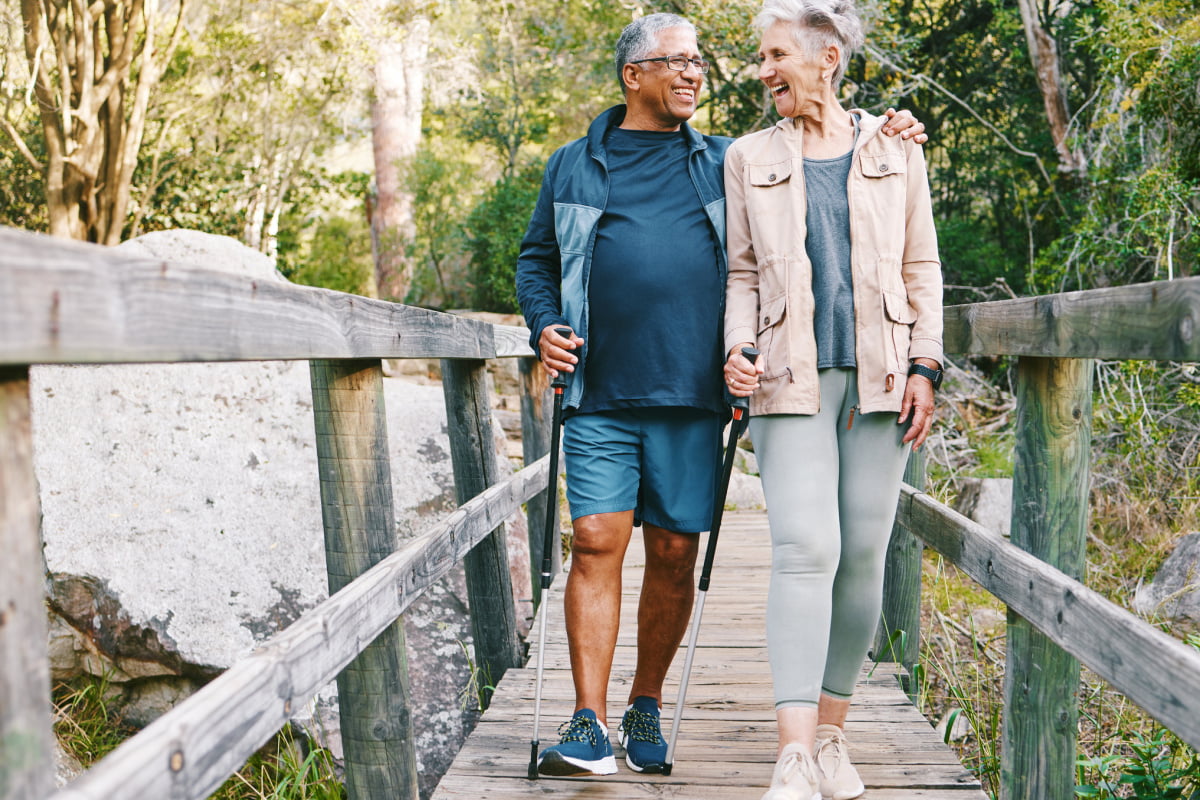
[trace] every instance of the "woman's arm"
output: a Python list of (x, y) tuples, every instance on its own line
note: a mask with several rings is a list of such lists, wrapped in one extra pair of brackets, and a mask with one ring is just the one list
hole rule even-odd
[(755, 346), (758, 311), (758, 268), (752, 240), (743, 175), (743, 158), (736, 142), (727, 152), (724, 168), (725, 185), (728, 270), (725, 316), (725, 352), (730, 355), (724, 367), (724, 379), (731, 393), (737, 396), (748, 396), (758, 387), (757, 374), (761, 367), (756, 368), (740, 355), (741, 348)]

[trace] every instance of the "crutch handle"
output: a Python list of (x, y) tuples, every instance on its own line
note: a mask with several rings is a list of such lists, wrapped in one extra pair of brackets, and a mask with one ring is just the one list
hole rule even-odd
[[(551, 382), (551, 386), (556, 395), (561, 395), (567, 386), (567, 377), (566, 373), (560, 371)], [(558, 335), (569, 339), (573, 334), (573, 329), (564, 326), (555, 328), (555, 331)]]
[[(741, 420), (749, 410), (749, 398), (731, 395), (726, 387), (725, 394), (726, 403), (733, 411), (733, 416), (735, 420)], [(743, 347), (741, 353), (752, 365), (755, 364), (761, 352), (757, 348), (749, 347)]]

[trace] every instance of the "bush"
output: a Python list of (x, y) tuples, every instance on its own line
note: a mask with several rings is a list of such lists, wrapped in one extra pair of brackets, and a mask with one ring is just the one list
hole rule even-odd
[(515, 270), (521, 240), (537, 200), (543, 168), (540, 164), (534, 164), (516, 174), (502, 178), (488, 190), (469, 216), (466, 224), (468, 245), (472, 258), (470, 270), (472, 286), (472, 305), (477, 310), (505, 313), (519, 313), (515, 290)]

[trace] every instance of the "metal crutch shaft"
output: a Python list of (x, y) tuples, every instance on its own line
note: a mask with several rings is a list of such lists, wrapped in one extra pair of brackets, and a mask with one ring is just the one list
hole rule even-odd
[[(541, 570), (541, 599), (534, 713), (530, 760), (527, 775), (530, 780), (538, 780), (537, 758), (539, 750), (539, 730), (544, 664), (544, 654), (547, 626), (549, 589), (552, 581), (553, 560), (552, 555), (557, 533), (555, 524), (558, 504), (557, 484), (563, 397), (567, 383), (566, 376), (561, 372), (552, 380), (553, 400), (552, 426), (548, 470), (549, 474), (548, 481)], [(561, 336), (569, 338), (572, 334), (571, 329), (563, 327), (554, 329)]]

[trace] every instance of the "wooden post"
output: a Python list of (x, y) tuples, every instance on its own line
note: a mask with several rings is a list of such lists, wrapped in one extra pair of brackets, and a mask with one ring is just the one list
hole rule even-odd
[[(381, 361), (374, 360), (312, 361), (310, 366), (329, 589), (331, 596), (398, 548), (392, 493)], [(410, 692), (403, 618), (397, 619), (340, 674), (337, 680), (347, 788), (350, 800), (372, 800), (386, 797), (413, 800), (419, 796), (414, 734), (410, 712)]]
[[(495, 686), (508, 668), (521, 665), (521, 655), (504, 527), (500, 526), (474, 547), (464, 560), (475, 652), (476, 667), (480, 670), (481, 701), (485, 710)], [(462, 505), (500, 480), (487, 385), (486, 361), (473, 359), (442, 360), (442, 372), (457, 502)]]
[(0, 800), (40, 800), (53, 790), (53, 757), (44, 570), (40, 532), (40, 508), (33, 462), (28, 366), (0, 367)]
[[(1072, 577), (1082, 580), (1085, 564), (1092, 412), (1091, 399), (1093, 364), (1092, 360), (1021, 357), (1018, 363), (1018, 411), (1014, 463), (1012, 543)], [(1000, 800), (1073, 797), (1077, 738), (1079, 663), (1010, 609), (1008, 620)], [(1032, 580), (1028, 589), (1034, 593), (1038, 588)]]
[[(521, 358), (519, 364), (522, 387), (521, 401), (523, 462), (528, 466), (547, 454), (550, 446), (553, 403), (546, 374), (538, 360), (534, 358)], [(526, 507), (533, 595), (533, 606), (535, 613), (541, 602), (541, 570), (545, 538), (546, 502), (553, 502), (555, 511), (553, 521), (555, 531), (559, 526), (557, 486), (554, 491), (540, 493), (529, 500)], [(557, 575), (561, 570), (561, 547), (556, 546), (551, 553), (552, 565), (551, 575)], [(560, 538), (556, 536), (552, 539), (557, 544)]]
[[(877, 661), (899, 663), (907, 670), (905, 691), (913, 698), (916, 690), (910, 679), (920, 651), (920, 604), (923, 543), (897, 520), (894, 524), (887, 552), (884, 578), (883, 603), (880, 622), (872, 652)], [(911, 452), (906, 466), (903, 481), (919, 491), (924, 491), (926, 476), (924, 451)]]

